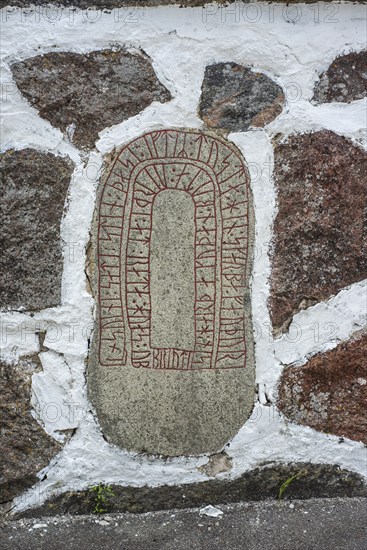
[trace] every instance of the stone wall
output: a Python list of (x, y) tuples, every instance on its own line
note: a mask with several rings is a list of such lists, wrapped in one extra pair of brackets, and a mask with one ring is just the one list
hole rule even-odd
[(181, 502), (186, 485), (192, 503), (274, 496), (283, 476), (299, 474), (300, 494), (308, 495), (327, 471), (321, 490), (335, 494), (362, 494), (366, 471), (366, 289), (367, 265), (365, 149), (366, 63), (362, 6), (357, 3), (260, 3), (201, 6), (202, 2), (187, 2), (189, 7), (103, 3), (110, 10), (86, 9), (87, 4), (63, 2), (54, 7), (14, 1), (1, 10), (4, 45), (1, 64), (3, 129), (0, 160), (3, 224), (1, 267), (1, 375), (5, 398), (1, 406), (1, 444), (7, 455), (1, 474), (1, 503), (18, 513), (51, 501), (64, 510), (68, 500), (83, 510), (89, 498), (72, 496), (102, 482), (129, 489), (127, 500), (116, 498), (115, 509), (129, 509), (138, 498), (139, 510), (152, 509), (151, 500)]

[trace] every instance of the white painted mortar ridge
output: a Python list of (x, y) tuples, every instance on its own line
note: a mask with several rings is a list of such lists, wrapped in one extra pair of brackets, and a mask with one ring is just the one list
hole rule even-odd
[[(46, 345), (49, 350), (40, 354), (44, 371), (33, 376), (33, 401), (39, 422), (55, 439), (63, 439), (63, 430), (76, 428), (74, 435), (39, 477), (43, 480), (15, 501), (17, 510), (40, 504), (52, 495), (72, 489), (82, 489), (100, 481), (134, 486), (188, 483), (208, 479), (198, 468), (208, 461), (206, 456), (165, 459), (138, 455), (118, 449), (104, 440), (87, 400), (84, 375), (90, 334), (93, 326), (94, 302), (87, 290), (85, 262), (96, 189), (105, 153), (150, 130), (171, 127), (201, 128), (202, 124), (196, 113), (205, 66), (214, 62), (233, 61), (264, 72), (284, 88), (287, 100), (283, 113), (265, 128), (230, 134), (229, 138), (239, 147), (250, 166), (256, 218), (255, 260), (252, 281), (252, 299), (259, 399), (250, 418), (230, 443), (227, 452), (234, 459), (232, 472), (217, 476), (234, 478), (264, 461), (307, 461), (338, 465), (366, 476), (366, 452), (364, 444), (324, 434), (288, 422), (266, 401), (274, 399), (277, 381), (284, 365), (289, 363), (304, 364), (309, 356), (333, 347), (366, 324), (366, 283), (356, 283), (324, 303), (318, 304), (296, 315), (287, 334), (273, 342), (268, 307), (270, 265), (268, 253), (276, 207), (276, 198), (272, 178), (273, 153), (270, 138), (279, 132), (286, 136), (294, 133), (329, 129), (362, 145), (365, 138), (364, 122), (366, 102), (362, 100), (346, 104), (311, 105), (310, 100), (317, 77), (338, 55), (365, 48), (365, 6), (334, 3), (293, 6), (258, 4), (257, 12), (239, 3), (234, 8), (210, 5), (205, 8), (166, 7), (113, 10), (109, 13), (95, 12), (93, 17), (85, 11), (51, 7), (36, 11), (4, 8), (2, 14), (1, 76), (2, 80), (2, 150), (30, 147), (70, 157), (75, 164), (67, 207), (61, 230), (64, 249), (64, 265), (61, 306), (30, 315), (25, 312), (3, 312), (2, 355), (6, 360), (16, 361), (19, 356), (39, 351), (38, 330), (46, 330)], [(29, 105), (16, 89), (9, 67), (10, 62), (53, 51), (87, 52), (113, 45), (143, 49), (150, 57), (159, 79), (171, 91), (173, 99), (165, 104), (154, 102), (138, 115), (102, 131), (95, 150), (88, 155), (79, 151)], [(47, 407), (51, 401), (63, 415), (52, 422), (47, 417)], [(315, 322), (320, 328), (316, 339)]]

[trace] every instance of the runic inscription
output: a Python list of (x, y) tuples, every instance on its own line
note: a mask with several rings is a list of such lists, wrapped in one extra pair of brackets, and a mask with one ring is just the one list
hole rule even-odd
[[(113, 366), (130, 364), (134, 367), (161, 370), (238, 369), (246, 366), (246, 321), (244, 308), (248, 254), (248, 224), (249, 220), (248, 173), (242, 159), (235, 149), (214, 137), (193, 131), (162, 130), (149, 133), (131, 142), (120, 151), (105, 181), (99, 202), (98, 241), (99, 361), (101, 366)], [(193, 262), (194, 302), (193, 306), (194, 334), (191, 345), (176, 347), (155, 347), (152, 337), (152, 232), (154, 209), (161, 195), (169, 190), (172, 204), (185, 193), (193, 206), (194, 217)]]
[(231, 143), (212, 134), (196, 130), (168, 129), (148, 133), (124, 145), (109, 160), (98, 189), (89, 257), (90, 279), (97, 306), (96, 324), (88, 364), (88, 391), (104, 436), (109, 441), (127, 450), (172, 456), (217, 452), (233, 437), (248, 418), (253, 408), (255, 376), (249, 293), (249, 279), (252, 261), (253, 215), (247, 168), (239, 150)]

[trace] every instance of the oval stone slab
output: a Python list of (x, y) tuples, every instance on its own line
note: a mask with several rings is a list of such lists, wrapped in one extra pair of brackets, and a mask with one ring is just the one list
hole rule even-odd
[(254, 364), (249, 289), (254, 225), (248, 171), (240, 153), (234, 145), (213, 135), (193, 130), (172, 129), (150, 132), (122, 147), (108, 164), (99, 188), (93, 225), (90, 264), (92, 285), (97, 305), (97, 315), (88, 371), (89, 396), (96, 410), (103, 433), (109, 441), (125, 449), (169, 456), (192, 455), (217, 451), (233, 437), (252, 412), (254, 394)]

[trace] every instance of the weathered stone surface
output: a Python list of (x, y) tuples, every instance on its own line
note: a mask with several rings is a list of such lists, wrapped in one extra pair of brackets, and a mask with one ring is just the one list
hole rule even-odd
[[(288, 464), (270, 463), (249, 471), (234, 480), (210, 480), (200, 483), (170, 486), (166, 485), (159, 487), (129, 487), (113, 486), (114, 497), (109, 498), (106, 506), (108, 512), (120, 512), (141, 513), (151, 511), (224, 504), (244, 501), (258, 501), (278, 498), (280, 488), (285, 481), (296, 474), (301, 474), (288, 487), (283, 496), (284, 500), (350, 496), (367, 496), (366, 485), (363, 477), (334, 465), (303, 463), (292, 463)], [(89, 490), (77, 492), (69, 492), (51, 499), (40, 507), (27, 510), (17, 515), (17, 517), (35, 517), (71, 514), (77, 515), (91, 513), (95, 505), (95, 498)]]
[(95, 270), (91, 275), (98, 306), (97, 326), (89, 365), (89, 392), (104, 434), (108, 440), (126, 449), (166, 455), (189, 455), (218, 451), (237, 432), (252, 411), (254, 395), (254, 368), (248, 280), (252, 261), (253, 217), (247, 169), (237, 148), (227, 142), (195, 130), (162, 130), (146, 134), (124, 146), (108, 164), (100, 187), (92, 233), (91, 263)]
[(167, 89), (160, 83), (155, 74), (150, 61), (146, 56), (119, 50), (101, 50), (85, 54), (69, 52), (56, 52), (38, 56), (13, 64), (11, 68), (17, 85), (24, 95), (39, 112), (40, 116), (46, 119), (66, 134), (70, 140), (79, 147), (91, 149), (98, 137), (98, 133), (105, 128), (119, 123), (139, 113), (155, 100), (166, 102), (172, 97)]
[(296, 423), (309, 426), (324, 432), (347, 437), (367, 444), (367, 334), (357, 336), (349, 342), (340, 344), (334, 349), (328, 352), (316, 355), (304, 367), (287, 367), (282, 374), (279, 386), (279, 408), (289, 419)]
[(1, 392), (0, 411), (0, 436), (1, 458), (0, 489), (0, 503), (6, 502), (17, 496), (37, 482), (37, 473), (48, 464), (50, 460), (59, 450), (59, 444), (49, 437), (31, 415), (30, 410), (30, 390), (32, 373), (38, 368), (37, 356), (21, 359), (17, 365), (10, 365), (0, 361)]
[(60, 301), (60, 292), (63, 261), (60, 243), (60, 225), (69, 184), (73, 168), (71, 163), (63, 158), (29, 149), (19, 151), (9, 150), (0, 156), (0, 192), (2, 197), (1, 212), (2, 225), (0, 267), (0, 308), (35, 310), (58, 305)]
[(275, 236), (273, 245), (270, 305), (274, 331), (284, 330), (288, 325), (294, 313), (303, 308), (329, 298), (346, 286), (367, 277), (367, 242), (365, 230), (365, 201), (367, 186), (365, 175), (366, 153), (347, 139), (328, 131), (323, 131), (291, 137), (287, 143), (275, 146), (274, 178), (278, 194), (278, 212), (274, 225)]
[(313, 102), (317, 103), (336, 102), (343, 102), (350, 103), (351, 101), (361, 99), (366, 96), (367, 84), (367, 50), (359, 52), (353, 52), (346, 55), (336, 58), (326, 71), (320, 77), (320, 79), (315, 88)]
[(229, 131), (246, 131), (250, 126), (263, 127), (274, 119), (281, 113), (285, 98), (281, 87), (264, 74), (253, 72), (248, 68), (232, 62), (212, 64), (206, 68), (202, 86), (202, 92), (199, 105), (199, 115), (209, 127), (225, 129)]

